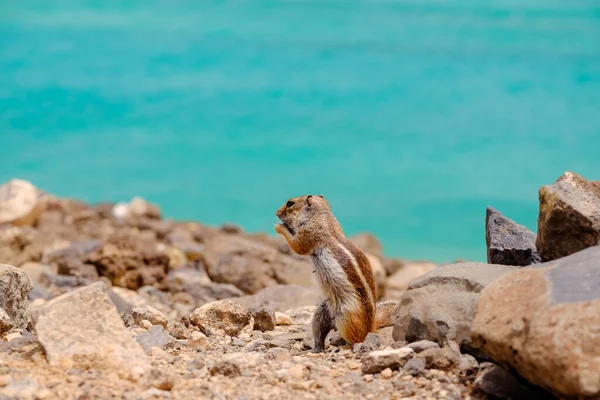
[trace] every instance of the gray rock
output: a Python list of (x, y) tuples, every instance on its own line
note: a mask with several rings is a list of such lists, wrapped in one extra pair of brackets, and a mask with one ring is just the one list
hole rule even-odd
[(504, 216), (492, 207), (488, 207), (486, 214), (486, 233), (487, 255), (488, 263), (517, 266), (524, 266), (541, 262), (541, 258), (538, 253), (536, 247), (536, 235), (523, 226), (518, 224)]
[(442, 344), (449, 340), (457, 341), (463, 350), (471, 350), (471, 323), (475, 314), (477, 301), (480, 293), (483, 288), (499, 277), (515, 270), (515, 267), (478, 263), (457, 263), (438, 267), (413, 281), (400, 300), (399, 315), (393, 331), (393, 340), (415, 342), (421, 340), (429, 340)]
[(487, 358), (504, 367), (515, 370), (531, 383), (546, 388), (561, 397), (576, 398), (600, 398), (600, 353), (596, 349), (600, 349), (600, 246), (595, 246), (561, 259), (513, 271), (490, 284), (481, 294), (477, 307), (477, 312), (472, 324), (473, 343)]
[(225, 283), (216, 283), (211, 281), (205, 271), (194, 268), (184, 268), (170, 272), (167, 280), (169, 287), (172, 292), (184, 291), (190, 294), (196, 303), (200, 305), (214, 301), (219, 300), (243, 296), (245, 294), (233, 284)]
[(539, 192), (540, 208), (538, 222), (537, 248), (543, 260), (548, 261), (553, 260), (570, 255), (586, 248), (600, 244), (600, 185), (595, 184), (578, 175), (571, 172), (566, 172), (553, 185), (541, 187)]
[(377, 333), (369, 332), (362, 343), (355, 344), (355, 353), (360, 357), (367, 353), (377, 350), (383, 345), (383, 340)]
[(162, 326), (158, 325), (154, 325), (150, 330), (141, 334), (136, 337), (136, 341), (141, 345), (146, 353), (150, 353), (151, 349), (156, 347), (162, 349), (163, 349), (170, 344), (175, 343), (176, 339), (167, 332)]
[(28, 294), (33, 288), (33, 284), (25, 272), (12, 266), (4, 264), (0, 264), (0, 306), (10, 318), (14, 327), (19, 328), (26, 328), (29, 322), (28, 307)]
[(297, 284), (308, 287), (312, 286), (313, 279), (312, 272), (312, 262), (307, 258), (299, 258), (283, 254), (275, 249), (256, 240), (252, 240), (238, 235), (221, 234), (214, 237), (205, 244), (204, 255), (207, 266), (207, 272), (212, 280), (219, 283), (231, 283), (246, 293), (251, 294), (255, 293), (266, 287), (279, 284)]
[(373, 374), (381, 371), (387, 368), (393, 369), (397, 369), (404, 366), (405, 363), (414, 356), (414, 350), (405, 347), (398, 349), (391, 349), (374, 351), (364, 355), (361, 359), (361, 367), (363, 374)]
[(440, 347), (438, 343), (427, 340), (419, 340), (421, 341), (414, 342), (406, 345), (406, 347), (412, 348), (416, 353), (419, 353), (430, 348), (438, 348)]
[(137, 344), (125, 327), (107, 293), (103, 282), (97, 282), (90, 285), (62, 295), (35, 309), (34, 315), (36, 334), (45, 351), (48, 360), (51, 365), (59, 365), (66, 368), (101, 369), (117, 370), (122, 376), (137, 380), (150, 366), (149, 362), (141, 347)]
[(461, 354), (458, 360), (458, 369), (463, 373), (468, 375), (472, 373), (478, 368), (479, 364), (478, 362), (472, 355), (468, 354)]
[(474, 389), (481, 391), (487, 395), (500, 400), (525, 400), (532, 399), (549, 400), (553, 397), (539, 389), (531, 386), (512, 375), (502, 368), (492, 364), (480, 371), (477, 376), (473, 384)]
[(425, 359), (416, 357), (407, 361), (405, 365), (403, 366), (403, 370), (409, 374), (415, 376), (419, 375), (425, 372), (426, 368), (426, 364)]
[(249, 308), (255, 307), (263, 305), (270, 310), (276, 312), (284, 312), (288, 310), (306, 306), (315, 306), (324, 298), (315, 287), (305, 287), (297, 285), (278, 285), (268, 287), (253, 295), (236, 298), (235, 301)]

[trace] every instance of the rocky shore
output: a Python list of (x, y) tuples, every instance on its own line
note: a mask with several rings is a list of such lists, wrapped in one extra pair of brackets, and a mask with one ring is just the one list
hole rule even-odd
[(309, 353), (313, 343), (310, 328), (311, 315), (322, 296), (315, 286), (310, 259), (293, 254), (283, 239), (264, 234), (249, 234), (232, 225), (217, 227), (163, 218), (158, 207), (138, 197), (127, 203), (90, 205), (73, 199), (56, 198), (25, 181), (15, 180), (0, 185), (0, 399), (340, 399), (487, 399), (600, 398), (600, 184), (568, 172), (552, 185), (541, 187), (538, 235), (533, 233), (489, 207), (485, 220), (488, 263), (456, 263), (445, 265), (386, 258), (378, 239), (367, 233), (350, 238), (369, 255), (376, 276), (378, 298), (401, 300), (397, 325), (369, 334), (362, 344), (348, 345), (334, 332), (330, 333), (325, 353)]

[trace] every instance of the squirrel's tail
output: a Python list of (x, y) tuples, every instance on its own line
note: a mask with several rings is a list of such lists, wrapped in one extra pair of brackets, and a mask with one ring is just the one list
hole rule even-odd
[(377, 330), (378, 329), (389, 326), (393, 325), (398, 317), (399, 306), (399, 302), (390, 300), (382, 302), (376, 304), (375, 326)]

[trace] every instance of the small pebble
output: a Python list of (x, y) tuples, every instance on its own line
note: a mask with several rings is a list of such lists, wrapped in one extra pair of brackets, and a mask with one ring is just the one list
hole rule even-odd
[(389, 368), (387, 368), (382, 371), (381, 372), (381, 376), (385, 379), (389, 379), (391, 378), (393, 374), (391, 369)]
[(370, 382), (374, 380), (372, 379), (374, 379), (372, 374), (365, 374), (364, 376), (363, 374), (363, 380), (366, 382)]
[(142, 320), (141, 322), (140, 320), (139, 326), (147, 330), (150, 330), (152, 327), (153, 326), (151, 322), (147, 320)]
[(288, 326), (293, 324), (293, 322), (290, 317), (286, 314), (279, 312), (275, 312), (275, 319), (276, 325), (283, 326)]

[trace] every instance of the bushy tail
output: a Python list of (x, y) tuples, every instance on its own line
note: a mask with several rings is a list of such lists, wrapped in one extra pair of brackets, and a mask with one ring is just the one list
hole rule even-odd
[(399, 307), (399, 302), (391, 300), (378, 303), (376, 305), (375, 325), (377, 329), (393, 325), (398, 317)]

